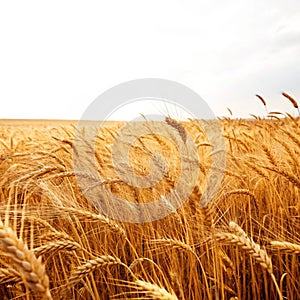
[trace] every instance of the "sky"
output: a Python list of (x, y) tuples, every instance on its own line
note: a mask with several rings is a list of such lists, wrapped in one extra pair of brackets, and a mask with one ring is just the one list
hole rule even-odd
[[(279, 111), (297, 114), (291, 104), (281, 96), (281, 92), (285, 91), (300, 101), (300, 0), (261, 0), (245, 1), (229, 0), (225, 1), (209, 0), (162, 0), (143, 1), (139, 0), (81, 1), (72, 0), (32, 1), (0, 1), (0, 119), (12, 118), (23, 119), (79, 119), (92, 101), (105, 91), (123, 82), (141, 78), (162, 78), (176, 81), (191, 88), (203, 98), (217, 116), (229, 116), (227, 108), (231, 109), (235, 117), (249, 117), (249, 113), (264, 116), (265, 109), (255, 96), (258, 92), (267, 102), (269, 111)], [(129, 117), (139, 110), (131, 107), (120, 114)]]

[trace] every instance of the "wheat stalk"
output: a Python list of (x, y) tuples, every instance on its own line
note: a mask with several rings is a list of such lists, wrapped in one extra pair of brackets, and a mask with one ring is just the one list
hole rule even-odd
[(17, 267), (20, 273), (22, 274), (28, 285), (34, 292), (38, 293), (44, 297), (42, 298), (52, 299), (49, 288), (49, 280), (45, 270), (45, 267), (42, 263), (41, 258), (37, 258), (32, 251), (30, 251), (20, 238), (19, 240), (16, 234), (11, 228), (4, 225), (0, 219), (0, 243), (1, 247), (5, 250), (7, 255), (13, 260)]
[(253, 163), (246, 161), (244, 161), (244, 164), (251, 169), (256, 173), (263, 178), (267, 180), (270, 180), (268, 174), (264, 172), (261, 168), (259, 168)]

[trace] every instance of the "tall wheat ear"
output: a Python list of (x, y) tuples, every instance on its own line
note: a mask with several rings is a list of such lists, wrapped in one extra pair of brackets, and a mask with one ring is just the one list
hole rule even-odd
[(273, 272), (273, 268), (272, 261), (265, 249), (261, 249), (260, 245), (254, 242), (239, 225), (232, 221), (229, 224), (229, 228), (234, 233), (226, 232), (222, 232), (216, 233), (214, 237), (219, 241), (231, 244), (236, 245), (246, 252), (251, 256), (260, 264), (262, 268), (266, 270), (270, 275), (277, 291), (280, 300), (284, 299), (283, 298), (281, 291), (277, 283), (275, 276)]
[(33, 251), (29, 250), (26, 244), (22, 240), (18, 238), (15, 232), (9, 227), (4, 225), (0, 219), (0, 247), (4, 250), (6, 255), (12, 259), (25, 282), (32, 291), (37, 294), (43, 299), (52, 299), (51, 294), (49, 288), (49, 279), (46, 273), (45, 268), (40, 258), (36, 257)]

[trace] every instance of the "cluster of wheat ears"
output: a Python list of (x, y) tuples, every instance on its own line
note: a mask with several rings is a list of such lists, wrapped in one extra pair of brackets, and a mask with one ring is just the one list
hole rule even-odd
[[(153, 135), (138, 137), (129, 154), (134, 172), (141, 176), (151, 172), (150, 155), (158, 152), (169, 161), (169, 167), (161, 181), (154, 186), (145, 188), (134, 187), (118, 178), (112, 162), (111, 146), (122, 123), (113, 121), (102, 128), (97, 138), (95, 160), (102, 182), (90, 174), (88, 170), (74, 170), (72, 157), (76, 149), (73, 144), (75, 125), (43, 123), (38, 125), (21, 123), (14, 126), (1, 122), (0, 128), (0, 299), (300, 299), (300, 180), (299, 175), (300, 132), (299, 127), (300, 119), (289, 114), (280, 117), (278, 112), (268, 112), (269, 119), (256, 117), (251, 120), (220, 118), (226, 147), (226, 170), (214, 170), (223, 174), (222, 184), (208, 205), (201, 207), (199, 202), (207, 184), (207, 177), (212, 167), (212, 159), (219, 149), (213, 149), (198, 121), (192, 120), (180, 124), (169, 118), (165, 122), (177, 129), (183, 140), (189, 135), (197, 147), (200, 159), (198, 183), (190, 196), (179, 209), (162, 219), (146, 223), (131, 223), (121, 222), (99, 212), (78, 186), (78, 178), (89, 178), (91, 193), (96, 185), (106, 200), (105, 193), (109, 191), (129, 202), (140, 203), (154, 201), (174, 188), (180, 172), (180, 160), (175, 145), (163, 136)], [(286, 93), (286, 97), (298, 110), (298, 103)], [(82, 133), (83, 142), (90, 128), (85, 128)], [(85, 160), (91, 160), (91, 152), (87, 151)], [(267, 102), (258, 95), (265, 108)]]

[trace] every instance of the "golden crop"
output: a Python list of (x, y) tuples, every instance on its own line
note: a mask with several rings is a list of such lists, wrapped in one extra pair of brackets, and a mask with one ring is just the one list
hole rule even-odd
[[(208, 205), (200, 207), (199, 202), (207, 182), (207, 177), (212, 167), (212, 157), (218, 153), (218, 149), (213, 149), (197, 121), (193, 120), (176, 125), (175, 120), (167, 119), (170, 126), (177, 127), (183, 140), (189, 135), (195, 143), (199, 156), (199, 178), (193, 192), (180, 208), (165, 218), (153, 222), (136, 224), (120, 222), (100, 213), (86, 198), (76, 182), (81, 176), (90, 180), (90, 193), (96, 185), (103, 187), (103, 198), (109, 210), (109, 200), (105, 195), (105, 189), (132, 203), (147, 203), (166, 195), (176, 184), (181, 171), (178, 150), (172, 141), (156, 134), (140, 137), (131, 146), (128, 154), (132, 169), (138, 176), (147, 176), (151, 171), (150, 157), (157, 152), (166, 160), (168, 167), (161, 181), (151, 187), (137, 188), (119, 179), (112, 161), (111, 146), (119, 129), (124, 123), (111, 122), (99, 131), (95, 158), (91, 153), (82, 159), (88, 160), (94, 158), (103, 182), (90, 174), (88, 168), (79, 172), (73, 169), (73, 141), (76, 122), (24, 121), (0, 121), (0, 299), (7, 299), (244, 299), (300, 299), (300, 196), (300, 168), (300, 119), (290, 117), (282, 119), (231, 120), (226, 117), (220, 120), (226, 145), (226, 167), (221, 187)], [(83, 140), (93, 126), (92, 122), (82, 133)]]

